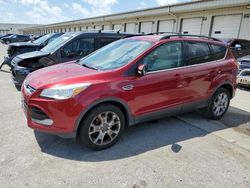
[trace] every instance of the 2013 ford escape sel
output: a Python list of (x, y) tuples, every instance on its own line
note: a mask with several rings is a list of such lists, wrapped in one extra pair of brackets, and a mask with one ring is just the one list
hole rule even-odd
[(236, 88), (236, 76), (238, 72), (238, 65), (230, 50), (219, 40), (202, 36), (165, 35), (152, 35), (135, 37), (119, 40), (104, 47), (77, 62), (69, 62), (39, 70), (29, 75), (22, 87), (23, 105), (29, 127), (36, 130), (55, 134), (65, 137), (77, 137), (86, 146), (98, 150), (108, 148), (117, 142), (126, 127), (141, 122), (196, 109), (203, 109), (206, 115), (212, 119), (220, 119), (227, 111), (230, 101), (234, 96)]

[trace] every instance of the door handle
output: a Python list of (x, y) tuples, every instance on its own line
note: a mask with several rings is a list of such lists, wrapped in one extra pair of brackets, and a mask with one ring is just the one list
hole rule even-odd
[(133, 84), (129, 84), (122, 87), (122, 89), (126, 91), (131, 90), (134, 88)]

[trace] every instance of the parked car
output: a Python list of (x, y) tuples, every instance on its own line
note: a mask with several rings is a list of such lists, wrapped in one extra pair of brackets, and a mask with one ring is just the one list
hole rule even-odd
[(238, 86), (242, 87), (246, 87), (250, 88), (250, 69), (246, 69), (242, 70), (239, 74), (237, 78), (237, 82)]
[(17, 56), (13, 59), (11, 63), (14, 68), (12, 69), (13, 81), (17, 88), (21, 86), (25, 78), (29, 73), (44, 67), (50, 66), (52, 65), (69, 61), (78, 60), (83, 57), (88, 55), (94, 51), (114, 41), (124, 37), (135, 35), (135, 34), (122, 33), (112, 32), (79, 32), (77, 33), (67, 33), (63, 35), (43, 48), (39, 51), (31, 52), (22, 54)]
[(250, 42), (249, 40), (241, 39), (223, 39), (229, 46), (231, 48), (235, 58), (237, 59), (242, 57), (245, 56), (250, 55)]
[(1, 36), (0, 35), (0, 39), (4, 37), (7, 37), (12, 35), (14, 34), (6, 34)]
[(50, 33), (52, 34), (48, 34), (34, 41), (30, 42), (21, 42), (13, 43), (9, 44), (8, 51), (7, 49), (8, 55), (7, 57), (4, 57), (4, 61), (0, 67), (0, 70), (4, 64), (9, 65), (12, 69), (11, 63), (12, 59), (16, 56), (20, 54), (26, 53), (28, 52), (37, 51), (39, 50), (51, 42), (55, 39), (59, 37), (65, 33)]
[(38, 131), (56, 134), (65, 137), (78, 137), (81, 143), (93, 149), (99, 150), (107, 148), (116, 143), (127, 126), (154, 119), (176, 114), (195, 109), (202, 109), (209, 118), (217, 120), (221, 118), (227, 111), (230, 101), (234, 97), (236, 86), (236, 76), (238, 72), (238, 64), (231, 52), (225, 44), (216, 39), (183, 35), (153, 35), (128, 38), (111, 43), (77, 62), (70, 62), (41, 69), (29, 75), (22, 86), (23, 106), (29, 127)]
[(238, 59), (239, 67), (239, 72), (240, 72), (245, 69), (250, 69), (250, 55), (246, 56), (245, 56)]
[(31, 40), (29, 36), (27, 35), (20, 35), (14, 34), (6, 37), (2, 37), (1, 40), (1, 42), (5, 44), (9, 44), (15, 42), (26, 42)]

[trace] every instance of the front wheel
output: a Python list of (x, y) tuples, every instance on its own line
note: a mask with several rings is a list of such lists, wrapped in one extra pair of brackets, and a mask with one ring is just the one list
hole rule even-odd
[(7, 40), (5, 43), (6, 44), (10, 44), (10, 41)]
[(216, 120), (221, 119), (227, 111), (229, 107), (230, 103), (230, 94), (228, 90), (224, 88), (219, 88), (215, 93), (211, 99), (209, 103), (209, 105), (205, 110), (206, 116), (211, 119)]
[(80, 143), (81, 143), (91, 149), (98, 150), (102, 150), (110, 147), (116, 143), (119, 139), (125, 127), (125, 118), (123, 112), (117, 107), (112, 105), (108, 105), (104, 104), (106, 105), (101, 105), (91, 110), (83, 120), (80, 126), (81, 126), (79, 132), (79, 137)]

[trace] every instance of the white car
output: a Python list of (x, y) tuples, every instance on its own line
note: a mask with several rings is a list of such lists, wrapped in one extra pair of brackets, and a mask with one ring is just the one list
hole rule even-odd
[(239, 74), (237, 78), (237, 84), (240, 86), (246, 87), (250, 87), (250, 69), (245, 69), (243, 70), (242, 70)]

